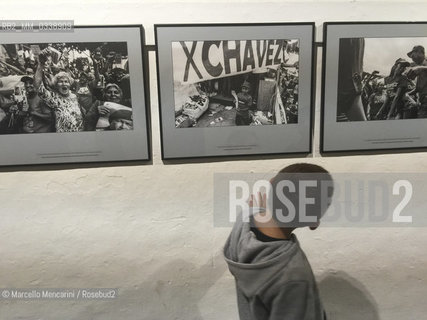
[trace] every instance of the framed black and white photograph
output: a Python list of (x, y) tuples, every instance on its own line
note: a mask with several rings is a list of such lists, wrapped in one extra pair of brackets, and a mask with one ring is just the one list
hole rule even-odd
[(141, 25), (133, 26), (98, 26), (76, 27), (68, 32), (33, 32), (29, 31), (15, 32), (1, 32), (0, 39), (0, 165), (117, 161), (150, 159), (148, 113), (145, 71), (143, 60), (144, 33)]
[(322, 152), (399, 149), (427, 147), (427, 132), (424, 128), (427, 124), (427, 62), (426, 58), (427, 38), (426, 23), (409, 23), (363, 22), (358, 23), (325, 23), (324, 34), (322, 106)]
[(162, 146), (162, 158), (169, 159), (244, 155), (280, 154), (291, 153), (309, 153), (311, 149), (311, 128), (313, 47), (314, 23), (295, 23), (293, 24), (239, 24), (187, 25), (155, 25)]

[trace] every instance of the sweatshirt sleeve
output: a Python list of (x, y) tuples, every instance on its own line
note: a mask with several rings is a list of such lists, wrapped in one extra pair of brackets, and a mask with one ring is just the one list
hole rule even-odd
[(308, 285), (305, 281), (291, 281), (282, 286), (279, 292), (273, 300), (271, 306), (271, 308), (269, 320), (311, 320), (310, 316), (307, 318)]

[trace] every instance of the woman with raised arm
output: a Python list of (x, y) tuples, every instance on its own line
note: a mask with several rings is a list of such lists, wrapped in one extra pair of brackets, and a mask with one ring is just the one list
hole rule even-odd
[(53, 91), (48, 84), (50, 75), (44, 71), (45, 64), (50, 53), (49, 48), (45, 48), (39, 55), (39, 63), (35, 74), (34, 81), (35, 88), (38, 89), (40, 98), (51, 108), (54, 110), (55, 116), (55, 126), (56, 132), (72, 132), (83, 131), (83, 116), (79, 105), (77, 96), (71, 92), (70, 88), (73, 82), (73, 79), (68, 72), (59, 72), (51, 80)]

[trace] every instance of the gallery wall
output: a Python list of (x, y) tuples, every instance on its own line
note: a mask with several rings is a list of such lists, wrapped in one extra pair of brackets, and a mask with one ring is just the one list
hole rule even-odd
[[(332, 172), (411, 172), (422, 173), (427, 170), (427, 154), (423, 152), (376, 155), (321, 157), (318, 151), (319, 129), (319, 89), (316, 96), (316, 124), (314, 153), (305, 158), (232, 159), (186, 163), (161, 161), (155, 62), (155, 54), (150, 52), (151, 111), (153, 164), (125, 163), (90, 165), (59, 165), (0, 168), (0, 288), (119, 288), (119, 298), (110, 301), (0, 300), (0, 319), (7, 319), (225, 319), (237, 319), (234, 281), (221, 257), (221, 249), (231, 229), (213, 227), (213, 175), (222, 172), (248, 172), (272, 174), (282, 167), (297, 161), (305, 161), (322, 165)], [(426, 313), (427, 278), (425, 246), (427, 235), (424, 228), (320, 228), (316, 231), (300, 230), (296, 233), (314, 269), (330, 319), (423, 319)], [(421, 1), (257, 1), (127, 1), (21, 1), (3, 6), (0, 19), (74, 19), (76, 24), (144, 24), (148, 44), (154, 44), (153, 23), (270, 22), (315, 21), (317, 26), (318, 42), (321, 38), (321, 24), (325, 21), (423, 21), (427, 5)], [(320, 82), (320, 68), (317, 73)]]

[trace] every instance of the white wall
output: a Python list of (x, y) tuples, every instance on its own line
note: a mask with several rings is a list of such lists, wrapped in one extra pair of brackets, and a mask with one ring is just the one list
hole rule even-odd
[[(82, 167), (77, 166), (19, 167), (0, 170), (0, 288), (11, 287), (116, 287), (120, 288), (119, 298), (113, 301), (0, 301), (0, 319), (160, 319), (237, 319), (234, 283), (219, 253), (230, 229), (213, 227), (213, 173), (218, 172), (273, 172), (290, 163), (303, 160), (323, 165), (332, 172), (425, 172), (427, 168), (427, 153), (322, 158), (318, 155), (305, 159), (278, 159), (165, 165), (161, 162), (154, 54), (151, 58), (152, 121), (154, 165)], [(314, 232), (301, 230), (298, 235), (315, 271), (331, 319), (424, 319), (427, 312), (425, 300), (427, 293), (427, 257), (425, 249), (427, 234), (423, 228), (351, 229), (321, 228)], [(0, 19), (74, 19), (76, 24), (144, 24), (148, 45), (154, 42), (153, 23), (315, 21), (321, 35), (321, 22), (348, 20), (422, 21), (427, 11), (426, 1), (274, 1), (200, 1), (193, 3), (186, 1), (20, 1), (7, 1), (0, 13)]]

